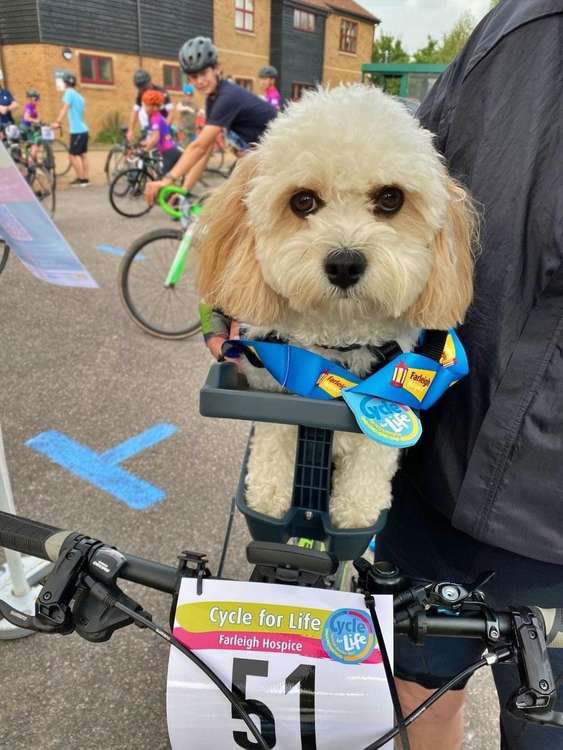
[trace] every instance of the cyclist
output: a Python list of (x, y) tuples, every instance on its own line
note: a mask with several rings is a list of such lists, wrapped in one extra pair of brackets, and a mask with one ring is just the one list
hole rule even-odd
[(182, 152), (176, 145), (172, 137), (170, 127), (161, 112), (164, 101), (164, 97), (163, 93), (155, 89), (148, 89), (143, 93), (142, 102), (149, 119), (148, 132), (147, 138), (143, 144), (145, 150), (150, 151), (157, 147), (163, 161), (164, 171), (167, 172), (173, 167), (181, 156)]
[(20, 123), (20, 127), (22, 134), (31, 145), (29, 156), (30, 163), (34, 162), (36, 158), (38, 150), (38, 145), (41, 139), (41, 134), (38, 128), (40, 121), (37, 106), (40, 99), (40, 94), (35, 88), (31, 88), (26, 91), (27, 101), (24, 107), (23, 115)]
[(15, 109), (19, 106), (9, 90), (5, 88), (0, 88), (0, 137), (4, 139), (3, 131), (5, 126), (12, 124), (14, 124), (13, 113)]
[(216, 140), (224, 127), (227, 131), (228, 140), (239, 150), (244, 151), (253, 143), (257, 142), (277, 113), (272, 106), (249, 91), (222, 78), (219, 66), (217, 50), (211, 39), (200, 36), (189, 40), (182, 47), (179, 54), (180, 65), (186, 74), (190, 83), (202, 94), (206, 97), (206, 124), (197, 138), (187, 148), (178, 162), (162, 180), (148, 183), (145, 194), (148, 202), (152, 204), (159, 190), (164, 186), (185, 176), (184, 185), (188, 190), (194, 186), (204, 170)]
[(264, 90), (263, 98), (272, 106), (277, 110), (280, 110), (281, 96), (275, 84), (278, 77), (278, 70), (274, 67), (269, 65), (261, 68), (258, 73), (259, 78)]
[(132, 111), (126, 136), (128, 141), (132, 141), (134, 136), (134, 131), (136, 123), (138, 122), (142, 137), (149, 126), (148, 115), (142, 104), (142, 97), (144, 92), (148, 90), (156, 90), (163, 94), (163, 104), (160, 111), (162, 115), (170, 126), (173, 114), (173, 105), (169, 95), (164, 88), (152, 83), (151, 75), (143, 69), (138, 69), (133, 76), (133, 82), (138, 91)]
[(69, 125), (70, 137), (69, 154), (71, 163), (76, 174), (76, 178), (71, 184), (72, 186), (85, 187), (89, 186), (89, 168), (87, 156), (89, 131), (84, 119), (84, 112), (85, 104), (84, 99), (75, 89), (77, 81), (75, 74), (67, 72), (63, 74), (63, 81), (65, 85), (65, 91), (63, 97), (63, 106), (56, 120), (51, 126), (56, 129), (60, 128), (60, 122), (67, 114)]

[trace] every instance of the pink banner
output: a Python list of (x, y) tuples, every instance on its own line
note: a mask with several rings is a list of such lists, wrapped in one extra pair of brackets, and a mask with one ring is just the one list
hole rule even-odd
[[(174, 627), (173, 635), (191, 650), (227, 650), (287, 653), (296, 654), (312, 658), (331, 658), (325, 651), (319, 638), (287, 634), (272, 635), (259, 632), (232, 632), (214, 631), (195, 633), (187, 631), (180, 627)], [(376, 648), (363, 663), (368, 664), (380, 664), (382, 660), (380, 651)]]

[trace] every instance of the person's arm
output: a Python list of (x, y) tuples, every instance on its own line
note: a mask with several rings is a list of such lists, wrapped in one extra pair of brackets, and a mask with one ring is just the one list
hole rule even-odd
[(132, 141), (134, 136), (134, 131), (138, 118), (138, 111), (137, 105), (134, 105), (132, 109), (129, 121), (128, 128), (126, 135), (127, 141)]
[(14, 112), (19, 106), (19, 105), (14, 99), (11, 104), (7, 106), (6, 110), (10, 112)]
[(52, 123), (51, 127), (56, 128), (60, 128), (61, 126), (61, 122), (64, 118), (68, 112), (69, 108), (69, 106), (66, 102), (62, 107), (56, 120)]
[(221, 126), (210, 125), (206, 125), (202, 130), (198, 137), (187, 147), (178, 161), (170, 171), (163, 179), (156, 181), (150, 181), (147, 185), (145, 191), (145, 197), (150, 206), (153, 204), (160, 189), (183, 177), (199, 162), (210, 155), (212, 147), (221, 130)]
[(156, 147), (158, 143), (159, 139), (159, 132), (157, 129), (153, 130), (152, 128), (147, 137), (143, 143), (143, 147), (146, 151), (150, 151)]

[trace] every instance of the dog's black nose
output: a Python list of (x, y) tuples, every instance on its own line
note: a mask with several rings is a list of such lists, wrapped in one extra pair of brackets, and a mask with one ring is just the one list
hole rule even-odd
[(332, 284), (342, 289), (345, 289), (357, 283), (366, 269), (367, 263), (364, 255), (358, 251), (346, 248), (342, 248), (329, 253), (325, 260), (324, 266), (326, 275)]

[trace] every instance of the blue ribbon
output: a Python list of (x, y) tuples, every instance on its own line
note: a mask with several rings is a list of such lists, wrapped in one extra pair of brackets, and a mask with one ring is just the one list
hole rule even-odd
[[(248, 340), (231, 340), (226, 343), (224, 354), (228, 356), (236, 356), (247, 348), (253, 350), (267, 370), (282, 387), (295, 394), (310, 398), (322, 400), (343, 397), (353, 412), (361, 429), (370, 437), (386, 444), (398, 445), (396, 440), (382, 436), (383, 424), (387, 422), (390, 428), (406, 419), (405, 414), (412, 415), (410, 427), (405, 426), (403, 446), (413, 444), (420, 436), (420, 429), (415, 429), (417, 419), (410, 409), (429, 409), (451, 385), (468, 373), (468, 362), (464, 348), (454, 330), (450, 328), (440, 363), (422, 353), (406, 352), (399, 354), (375, 373), (362, 380), (345, 368), (317, 354), (290, 344)], [(376, 433), (366, 425), (366, 421), (373, 423), (373, 419), (380, 419)], [(399, 405), (390, 411), (383, 406), (381, 400)]]

